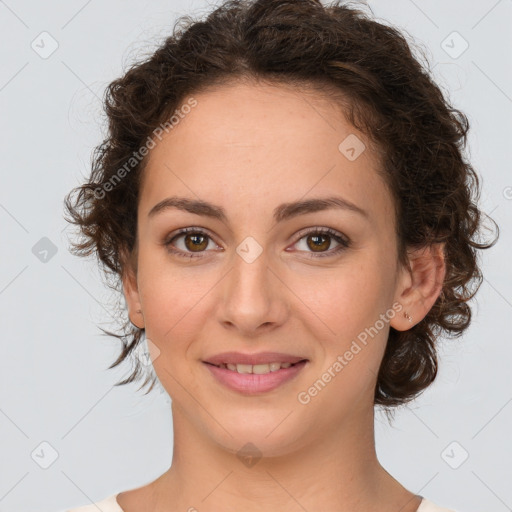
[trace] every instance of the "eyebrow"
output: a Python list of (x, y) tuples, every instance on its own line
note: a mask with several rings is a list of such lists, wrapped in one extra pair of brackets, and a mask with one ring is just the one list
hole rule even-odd
[[(275, 208), (273, 214), (275, 222), (279, 222), (290, 219), (297, 216), (329, 209), (340, 209), (355, 212), (368, 219), (368, 212), (359, 207), (353, 203), (339, 196), (333, 196), (324, 198), (316, 198), (294, 202), (284, 203)], [(148, 214), (150, 218), (161, 212), (173, 208), (185, 211), (191, 213), (216, 219), (225, 223), (229, 223), (224, 208), (210, 203), (206, 201), (173, 196), (165, 199), (161, 201), (152, 207)]]

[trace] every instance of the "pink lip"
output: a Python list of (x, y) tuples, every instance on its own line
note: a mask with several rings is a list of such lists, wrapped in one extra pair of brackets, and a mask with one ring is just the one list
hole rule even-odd
[[(203, 362), (213, 375), (219, 382), (233, 390), (246, 394), (252, 395), (271, 391), (296, 376), (308, 362), (304, 360), (287, 368), (282, 368), (274, 372), (270, 372), (266, 374), (241, 374), (235, 371), (219, 367), (209, 363)], [(286, 362), (278, 358), (272, 361)], [(251, 363), (239, 363), (242, 364), (253, 364)]]
[(264, 352), (249, 354), (245, 354), (241, 352), (225, 352), (207, 358), (203, 361), (218, 366), (223, 363), (240, 364), (248, 364), (252, 365), (261, 364), (269, 364), (273, 362), (288, 363), (294, 364), (307, 358), (303, 357), (289, 354), (274, 352)]

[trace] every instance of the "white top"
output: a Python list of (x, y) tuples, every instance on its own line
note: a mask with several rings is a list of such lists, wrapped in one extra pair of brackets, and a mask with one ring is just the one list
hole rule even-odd
[[(117, 502), (116, 498), (118, 494), (115, 494), (97, 503), (76, 508), (65, 511), (66, 512), (99, 512), (97, 511), (106, 512), (124, 512)], [(452, 509), (442, 508), (423, 497), (417, 512), (458, 512)]]

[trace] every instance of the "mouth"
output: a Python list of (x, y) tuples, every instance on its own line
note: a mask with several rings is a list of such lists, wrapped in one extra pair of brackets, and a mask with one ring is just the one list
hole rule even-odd
[(223, 363), (215, 364), (204, 360), (205, 364), (206, 364), (241, 374), (252, 374), (263, 375), (296, 366), (305, 364), (309, 359), (302, 359), (294, 363), (288, 362), (280, 362), (278, 361), (269, 363), (250, 365), (252, 364), (232, 363)]
[(250, 364), (228, 363), (220, 363), (215, 364), (211, 362), (203, 361), (205, 367), (216, 382), (227, 388), (238, 393), (251, 396), (260, 395), (274, 391), (282, 386), (298, 377), (303, 370), (309, 363), (309, 359), (302, 359), (296, 358), (300, 360), (293, 363), (276, 361), (271, 363)]

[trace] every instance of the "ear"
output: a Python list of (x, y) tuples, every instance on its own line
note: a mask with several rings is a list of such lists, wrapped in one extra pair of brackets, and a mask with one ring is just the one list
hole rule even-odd
[(128, 311), (130, 322), (137, 327), (141, 329), (145, 328), (144, 320), (137, 281), (136, 269), (134, 269), (132, 258), (128, 257), (127, 259), (123, 258), (124, 261), (122, 277), (123, 289)]
[[(444, 249), (445, 243), (437, 243), (429, 246), (411, 250), (407, 253), (410, 264), (410, 269), (402, 267), (396, 291), (395, 301), (400, 303), (404, 308), (390, 321), (390, 325), (397, 330), (405, 331), (421, 321), (429, 312), (441, 292), (446, 272)], [(407, 315), (411, 318), (412, 322), (408, 320)]]

